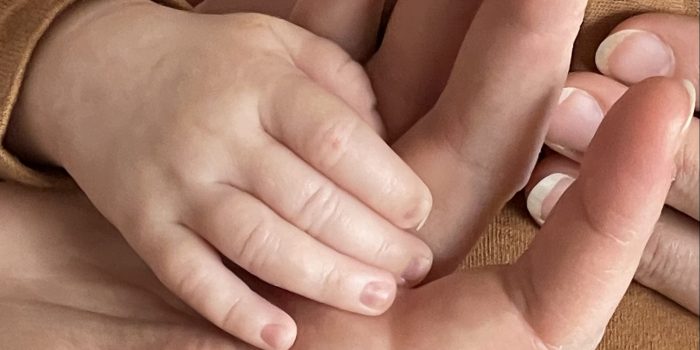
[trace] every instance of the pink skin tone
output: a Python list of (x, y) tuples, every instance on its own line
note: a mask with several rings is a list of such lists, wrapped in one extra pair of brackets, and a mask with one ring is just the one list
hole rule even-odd
[(53, 24), (32, 59), (7, 135), (7, 145), (24, 159), (64, 167), (96, 207), (120, 232), (168, 288), (218, 327), (256, 346), (269, 349), (289, 347), (295, 339), (296, 327), (293, 318), (255, 292), (221, 263), (221, 254), (268, 283), (337, 308), (366, 315), (379, 315), (388, 309), (394, 300), (398, 284), (417, 285), (429, 271), (433, 257), (429, 246), (410, 232), (424, 224), (433, 203), (428, 187), (380, 136), (383, 132), (369, 80), (361, 66), (336, 45), (288, 22), (258, 14), (208, 16), (169, 9), (147, 0), (80, 2)]
[[(493, 345), (494, 338), (501, 341), (500, 347), (534, 347), (567, 345), (579, 348), (593, 347), (630, 279), (629, 269), (620, 268), (616, 276), (606, 275), (610, 265), (580, 264), (579, 259), (634, 265), (650, 229), (647, 218), (659, 209), (666, 188), (660, 183), (622, 183), (603, 178), (602, 174), (613, 169), (670, 179), (672, 174), (663, 168), (640, 168), (635, 155), (620, 163), (613, 155), (627, 150), (615, 148), (621, 127), (630, 123), (631, 116), (650, 121), (637, 126), (636, 132), (623, 134), (658, 162), (671, 164), (669, 150), (682, 125), (677, 108), (689, 100), (681, 86), (669, 81), (655, 81), (639, 86), (612, 115), (608, 133), (601, 138), (582, 177), (595, 184), (593, 193), (611, 194), (607, 187), (623, 188), (612, 210), (622, 210), (637, 219), (610, 223), (611, 216), (601, 215), (601, 224), (613, 226), (630, 225), (641, 234), (628, 238), (637, 243), (622, 246), (594, 240), (582, 245), (580, 240), (551, 231), (580, 227), (585, 231), (591, 224), (577, 223), (580, 203), (593, 200), (588, 206), (609, 202), (609, 198), (584, 196), (582, 189), (570, 196), (570, 207), (560, 210), (561, 221), (545, 228), (529, 253), (514, 267), (489, 269), (451, 276), (415, 291), (402, 292), (396, 307), (380, 318), (367, 318), (347, 313), (260, 286), (259, 291), (296, 317), (300, 325), (299, 348), (352, 348), (358, 340), (372, 339), (378, 343), (364, 345), (370, 348), (435, 347), (438, 340), (441, 346), (455, 347)], [(513, 2), (511, 16), (500, 20), (524, 24), (528, 31), (515, 33), (490, 33), (503, 38), (504, 46), (486, 50), (499, 60), (483, 60), (473, 54), (480, 46), (493, 41), (491, 37), (467, 36), (458, 62), (439, 102), (424, 119), (435, 123), (422, 122), (400, 141), (397, 147), (435, 192), (438, 208), (421, 233), (433, 246), (440, 248), (442, 267), (445, 271), (455, 268), (448, 263), (469, 250), (458, 251), (476, 235), (455, 234), (481, 225), (473, 223), (495, 210), (520, 186), (522, 179), (506, 180), (499, 173), (526, 172), (534, 152), (544, 137), (544, 112), (556, 98), (569, 58), (565, 48), (572, 42), (579, 19), (566, 19), (559, 31), (563, 37), (553, 37), (541, 42), (531, 38), (539, 38), (537, 12), (519, 2)], [(457, 135), (455, 125), (466, 125), (486, 129), (513, 126), (513, 122), (521, 123), (509, 137), (522, 143), (517, 147), (500, 142), (490, 146), (499, 156), (486, 163), (480, 158), (486, 155), (479, 145), (488, 143), (477, 135)], [(512, 75), (523, 70), (522, 65), (535, 58), (527, 55), (533, 45), (540, 47), (535, 53), (548, 52), (551, 60), (521, 84), (507, 84), (495, 77)], [(185, 317), (162, 316), (151, 324), (176, 323), (186, 325), (201, 325), (201, 320), (188, 309), (166, 297), (169, 302), (159, 307), (184, 311)], [(475, 26), (503, 28), (496, 19), (496, 5), (492, 1), (475, 20)], [(205, 347), (207, 341), (217, 341), (210, 328), (197, 334), (183, 335), (183, 339)], [(641, 208), (635, 195), (639, 186), (652, 189), (659, 203), (647, 200)], [(467, 196), (454, 188), (478, 188), (477, 184), (494, 191), (471, 195), (478, 202), (464, 201)], [(149, 346), (162, 341), (177, 331), (166, 327), (159, 338), (157, 329), (148, 335)], [(549, 244), (589, 248), (560, 256), (560, 251), (548, 248)], [(494, 74), (483, 78), (491, 85), (474, 87), (466, 77), (474, 77), (480, 74)], [(582, 15), (583, 3), (561, 5), (568, 14), (574, 6)], [(465, 102), (459, 98), (460, 93), (473, 93), (481, 98)], [(601, 297), (599, 272), (610, 282)], [(651, 95), (663, 95), (663, 103), (645, 104)], [(484, 314), (493, 315), (493, 327), (483, 328)], [(473, 164), (488, 164), (492, 174), (484, 174), (482, 168), (474, 169)], [(519, 96), (503, 106), (501, 96)], [(133, 330), (111, 325), (116, 334)], [(475, 94), (481, 87), (493, 93), (486, 96)], [(474, 222), (464, 212), (472, 213), (479, 208)], [(549, 284), (561, 285), (567, 288), (545, 288)], [(143, 299), (136, 293), (128, 303)], [(434, 169), (452, 169), (452, 173), (438, 172)], [(581, 232), (579, 238), (591, 237), (591, 233)], [(569, 299), (580, 300), (582, 304), (570, 304)], [(550, 312), (555, 305), (562, 314)], [(425, 324), (434, 325), (438, 329), (427, 329)], [(440, 125), (450, 132), (446, 133), (434, 125)], [(561, 270), (552, 271), (551, 266), (561, 266)], [(136, 344), (144, 337), (132, 337)], [(484, 183), (484, 178), (492, 179), (493, 183)], [(561, 322), (558, 317), (565, 317), (569, 322)], [(81, 334), (89, 339), (95, 335)]]
[[(579, 164), (587, 151), (588, 147), (606, 112), (617, 102), (627, 89), (627, 84), (658, 74), (686, 79), (693, 84), (697, 94), (699, 56), (698, 51), (698, 22), (696, 18), (659, 14), (647, 14), (631, 18), (618, 26), (601, 46), (598, 63), (600, 68), (606, 75), (591, 73), (574, 73), (569, 76), (566, 86), (576, 90), (566, 89), (573, 92), (555, 109), (546, 142), (551, 148), (565, 156), (550, 155), (538, 165), (527, 189), (541, 200), (529, 199), (531, 211), (538, 222), (543, 222), (571, 183), (578, 176)], [(698, 177), (700, 157), (700, 122), (694, 117), (689, 126), (689, 130), (675, 159), (678, 171), (666, 199), (667, 206), (659, 221), (636, 274), (637, 281), (667, 296), (697, 315), (700, 310), (698, 297), (700, 281), (700, 238), (698, 234), (700, 213)], [(659, 40), (672, 59), (662, 63), (660, 58), (649, 59), (650, 42)], [(619, 41), (620, 33), (633, 30), (624, 40)], [(618, 43), (613, 50), (609, 49), (610, 43)], [(609, 62), (600, 61), (608, 54)]]
[[(526, 254), (513, 265), (480, 269), (454, 274), (416, 289), (400, 292), (395, 306), (380, 317), (361, 316), (325, 306), (246, 278), (256, 290), (294, 316), (300, 327), (295, 349), (456, 349), (489, 347), (499, 349), (544, 349), (557, 348), (594, 349), (612, 312), (625, 291), (650, 236), (675, 173), (674, 160), (687, 119), (683, 116), (691, 100), (680, 82), (658, 78), (633, 87), (608, 114), (583, 161), (579, 177), (550, 216)], [(229, 337), (208, 323), (164, 288), (115, 230), (80, 192), (68, 191), (38, 191), (0, 183), (0, 218), (4, 224), (0, 229), (0, 272), (4, 282), (0, 287), (0, 322), (4, 344), (12, 348), (52, 348), (75, 345), (104, 348), (128, 347), (134, 349), (168, 348), (179, 349), (253, 349)], [(433, 229), (451, 230), (451, 222), (431, 220)], [(592, 216), (579, 216), (584, 207)], [(416, 147), (411, 152), (420, 153), (424, 150)]]
[[(428, 2), (417, 0), (387, 1), (375, 0), (347, 1), (303, 0), (278, 0), (273, 2), (218, 0), (204, 0), (195, 8), (198, 12), (214, 14), (257, 11), (287, 19), (317, 34), (332, 40), (348, 51), (354, 57), (365, 63), (378, 99), (378, 109), (387, 128), (389, 140), (395, 140), (402, 135), (433, 107), (445, 87), (464, 36), (482, 1), (464, 1), (442, 0)], [(391, 18), (379, 50), (370, 57), (360, 53), (375, 49), (378, 26), (378, 20), (382, 15), (382, 3), (385, 16), (391, 9)], [(338, 19), (338, 14), (342, 14), (342, 19)]]
[[(556, 5), (546, 1), (524, 4), (515, 1), (506, 7), (509, 11), (503, 12), (502, 4), (483, 6), (475, 22), (479, 34), (467, 35), (449, 81), (445, 72), (422, 101), (428, 114), (394, 147), (424, 180), (436, 197), (434, 214), (418, 234), (436, 253), (437, 268), (431, 278), (449, 273), (469, 249), (486, 222), (524, 183), (544, 136), (545, 113), (556, 99), (570, 56), (568, 50), (579, 24), (585, 2)], [(434, 292), (429, 287), (401, 295), (396, 310), (409, 309), (401, 306), (401, 300), (409, 300), (408, 305), (425, 305), (426, 310), (403, 311), (397, 319), (416, 319), (405, 327), (390, 322), (395, 311), (379, 318), (369, 319), (322, 306), (297, 297), (260, 287), (258, 291), (265, 298), (275, 301), (301, 324), (298, 348), (349, 348), (358, 336), (348, 338), (344, 324), (357, 325), (357, 331), (378, 331), (377, 344), (367, 344), (379, 348), (390, 348), (394, 332), (415, 334), (410, 328), (422, 329), (425, 317), (441, 317), (447, 306), (440, 303), (454, 297), (437, 295), (436, 301), (428, 302), (436, 293), (447, 292), (440, 283), (456, 284), (458, 292), (473, 294), (476, 298), (465, 305), (471, 310), (484, 309), (471, 317), (491, 312), (503, 316), (498, 326), (510, 329), (512, 338), (502, 339), (502, 346), (520, 346), (524, 344), (589, 346), (596, 343), (609, 314), (619, 300), (626, 276), (611, 284), (609, 298), (595, 299), (596, 306), (583, 321), (547, 327), (554, 320), (547, 310), (551, 305), (538, 305), (543, 313), (521, 310), (523, 298), (536, 298), (539, 291), (528, 289), (521, 279), (531, 274), (541, 276), (543, 284), (556, 283), (559, 277), (535, 266), (540, 258), (525, 258), (523, 269), (495, 269), (466, 275), (465, 282), (440, 280)], [(376, 131), (381, 132), (366, 103), (356, 93), (363, 89), (343, 89), (332, 80), (323, 80), (323, 65), (319, 74), (320, 84), (342, 96), (358, 113)], [(270, 348), (285, 348), (290, 339), (275, 323), (258, 334), (254, 332), (243, 339)], [(442, 338), (454, 339), (456, 346), (490, 340), (500, 329), (470, 332), (471, 339), (462, 339), (464, 332)], [(642, 100), (653, 92), (675, 90), (671, 82), (656, 82), (641, 87), (638, 95), (632, 94), (631, 100)], [(549, 23), (542, 29), (539, 9), (546, 8), (572, 16), (559, 16), (561, 23)], [(531, 62), (547, 62), (517, 83), (510, 77), (532, 68)], [(502, 21), (518, 24), (523, 29), (511, 34)], [(322, 344), (314, 333), (326, 334), (331, 344)], [(410, 124), (423, 113), (414, 111), (404, 123)], [(327, 302), (342, 307), (342, 298), (329, 298)], [(542, 40), (542, 33), (553, 29), (557, 34)], [(219, 326), (235, 334), (236, 330), (213, 320)], [(683, 100), (678, 94), (670, 93), (668, 100)], [(653, 210), (653, 203), (647, 203), (651, 207), (638, 209), (646, 214)], [(202, 335), (191, 338), (195, 342), (210, 339)], [(470, 79), (489, 82), (485, 85), (475, 85)], [(383, 80), (374, 75), (373, 82), (376, 86)], [(340, 321), (315, 324), (319, 319)], [(421, 341), (436, 341), (435, 337), (422, 337)], [(510, 130), (499, 134), (483, 130)], [(193, 316), (189, 320), (198, 325), (199, 319)], [(671, 141), (658, 139), (658, 146)], [(425, 343), (425, 348), (435, 348), (434, 344)], [(480, 318), (462, 323), (481, 322)], [(389, 134), (398, 129), (390, 125)], [(318, 316), (304, 324), (313, 314)], [(389, 85), (398, 83), (387, 78)], [(515, 101), (504, 97), (518, 96)], [(633, 250), (629, 261), (635, 261)], [(509, 178), (498, 174), (514, 174)], [(384, 198), (388, 204), (396, 201)], [(366, 145), (352, 149), (366, 149)], [(213, 314), (203, 311), (211, 319)], [(401, 349), (407, 344), (397, 343)], [(446, 168), (452, 172), (437, 171)], [(620, 206), (626, 206), (624, 197)]]
[[(597, 58), (598, 67), (604, 75), (611, 77), (625, 84), (633, 84), (652, 76), (679, 77), (690, 80), (697, 88), (699, 76), (697, 61), (698, 54), (697, 45), (700, 37), (697, 18), (693, 17), (664, 14), (644, 14), (632, 18), (623, 22), (612, 31), (608, 41), (604, 42)], [(615, 39), (615, 33), (618, 37), (626, 37), (620, 32), (633, 33), (624, 40)], [(619, 50), (614, 48), (619, 41)], [(696, 108), (700, 107), (700, 102), (696, 102)]]
[(365, 62), (375, 49), (377, 31), (385, 8), (391, 6), (391, 1), (386, 3), (382, 0), (329, 1), (321, 0), (279, 0), (267, 1), (245, 0), (205, 0), (197, 3), (196, 12), (214, 14), (248, 12), (262, 13), (288, 20), (338, 44), (356, 60), (360, 62)]

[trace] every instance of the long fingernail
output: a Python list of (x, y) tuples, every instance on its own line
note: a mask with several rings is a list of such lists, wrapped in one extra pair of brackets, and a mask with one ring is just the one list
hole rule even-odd
[(554, 109), (549, 129), (546, 140), (547, 145), (554, 150), (566, 156), (575, 160), (579, 160), (588, 147), (603, 119), (604, 113), (601, 107), (596, 99), (586, 91), (572, 87), (567, 87), (563, 89), (558, 106)]
[(596, 54), (596, 63), (599, 69), (603, 74), (612, 76), (621, 81), (629, 84), (633, 84), (653, 76), (670, 76), (675, 69), (675, 56), (672, 48), (668, 45), (657, 35), (643, 30), (622, 30), (611, 35), (602, 42)]
[(692, 122), (694, 115), (697, 96), (697, 93), (693, 83), (688, 80), (684, 80), (683, 83), (689, 95), (689, 101), (690, 105), (689, 107), (688, 118), (682, 129), (681, 133), (682, 135), (686, 134)]
[(262, 340), (272, 348), (276, 350), (289, 349), (292, 345), (294, 341), (294, 334), (288, 331), (286, 327), (281, 325), (275, 324), (271, 324), (264, 327), (261, 333)]
[(407, 268), (406, 268), (400, 278), (410, 285), (414, 285), (422, 280), (428, 273), (430, 269), (432, 264), (432, 260), (427, 258), (422, 257), (412, 259)]
[(568, 175), (560, 173), (554, 173), (541, 180), (531, 191), (527, 199), (527, 206), (528, 210), (537, 223), (541, 225), (543, 224), (562, 195), (574, 181), (574, 178)]
[(383, 311), (387, 309), (392, 301), (396, 288), (395, 284), (387, 282), (370, 282), (365, 287), (360, 297), (361, 303), (367, 307), (375, 311)]

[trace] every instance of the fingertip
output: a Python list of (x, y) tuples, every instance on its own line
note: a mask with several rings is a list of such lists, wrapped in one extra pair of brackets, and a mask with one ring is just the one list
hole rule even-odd
[(559, 153), (568, 157), (574, 160), (580, 160), (583, 154), (587, 150), (588, 146), (604, 117), (604, 112), (602, 107), (595, 97), (583, 89), (572, 87), (565, 87), (562, 92), (558, 105), (553, 109), (550, 123), (545, 142), (551, 148)]
[(401, 275), (399, 284), (401, 285), (404, 284), (410, 287), (416, 286), (423, 281), (430, 271), (432, 266), (433, 258), (432, 252), (428, 248), (428, 254), (424, 256), (413, 258), (409, 263), (409, 264)]
[(377, 316), (382, 314), (388, 310), (395, 300), (397, 289), (397, 285), (391, 281), (383, 280), (369, 282), (365, 285), (360, 296), (360, 301), (364, 309), (362, 313), (369, 316)]
[(269, 324), (262, 329), (260, 336), (263, 341), (268, 345), (270, 350), (287, 350), (292, 347), (296, 339), (297, 330), (295, 325), (292, 320), (293, 327), (291, 327), (287, 324)]
[(686, 132), (690, 126), (690, 124), (692, 121), (692, 117), (694, 116), (695, 108), (697, 101), (697, 92), (695, 87), (692, 81), (684, 79), (683, 84), (688, 94), (689, 100), (689, 110), (687, 114), (688, 115), (688, 119), (685, 124), (683, 128), (682, 133)]
[(533, 188), (543, 179), (553, 173), (563, 173), (575, 178), (578, 177), (579, 164), (571, 159), (556, 153), (549, 154), (537, 164), (524, 190), (526, 195), (529, 195)]
[(595, 56), (595, 60), (596, 66), (601, 73), (605, 75), (611, 75), (611, 70), (609, 65), (610, 57), (621, 42), (625, 40), (625, 38), (638, 32), (637, 30), (624, 30), (616, 33), (612, 33), (603, 40), (598, 47)]
[(418, 197), (418, 199), (411, 201), (412, 205), (403, 215), (399, 224), (399, 227), (406, 229), (412, 229), (419, 232), (425, 225), (432, 210), (433, 201), (432, 196), (426, 187), (423, 194)]
[(539, 225), (543, 225), (554, 207), (566, 190), (572, 185), (575, 180), (573, 177), (563, 173), (554, 173), (545, 177), (534, 186), (527, 197), (527, 208), (530, 214)]
[[(625, 33), (633, 33), (620, 43), (617, 49), (610, 51), (607, 75), (626, 83), (634, 83), (648, 77), (661, 75), (689, 79), (698, 87), (698, 37), (700, 33), (698, 29), (699, 23), (696, 16), (665, 13), (644, 13), (627, 19), (618, 25), (610, 36), (625, 36)], [(606, 43), (605, 47), (611, 46)], [(599, 50), (602, 54), (604, 50)]]
[(639, 29), (625, 29), (614, 33), (605, 39), (601, 44), (596, 54), (596, 65), (603, 74), (611, 76), (623, 82), (631, 84), (637, 83), (647, 78), (657, 76), (669, 76), (674, 73), (676, 66), (676, 59), (673, 49), (660, 37), (654, 33)]

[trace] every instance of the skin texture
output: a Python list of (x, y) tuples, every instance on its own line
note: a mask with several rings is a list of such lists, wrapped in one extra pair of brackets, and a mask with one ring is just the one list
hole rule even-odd
[[(556, 4), (545, 1), (528, 4), (508, 2), (506, 16), (497, 19), (495, 8), (502, 5), (490, 2), (475, 19), (476, 34), (467, 35), (457, 62), (440, 100), (420, 123), (398, 142), (396, 148), (437, 193), (435, 206), (439, 208), (419, 234), (438, 253), (439, 265), (435, 277), (449, 272), (470, 247), (479, 230), (511, 195), (522, 186), (544, 137), (545, 113), (556, 99), (568, 64), (570, 48), (586, 2)], [(296, 345), (300, 349), (355, 348), (358, 341), (372, 339), (378, 343), (362, 345), (371, 348), (405, 348), (414, 344), (430, 349), (438, 345), (459, 348), (465, 345), (477, 347), (499, 338), (498, 348), (518, 347), (567, 346), (578, 348), (593, 347), (629, 280), (629, 269), (620, 268), (618, 276), (602, 275), (611, 279), (605, 296), (600, 298), (598, 285), (594, 299), (584, 286), (603, 267), (575, 264), (568, 269), (553, 271), (548, 267), (582, 259), (600, 260), (602, 256), (592, 256), (604, 242), (591, 241), (589, 249), (569, 251), (567, 257), (549, 255), (548, 243), (536, 243), (533, 249), (540, 252), (527, 255), (514, 268), (497, 268), (446, 278), (415, 291), (401, 293), (397, 306), (384, 316), (370, 319), (323, 306), (250, 281), (257, 291), (293, 315), (300, 324), (300, 337)], [(658, 125), (652, 123), (628, 135), (631, 142), (642, 134), (646, 136), (663, 135), (651, 142), (660, 163), (666, 162), (666, 146), (679, 114), (667, 105), (682, 104), (686, 97), (676, 83), (658, 80), (642, 86), (615, 115), (633, 114), (630, 106), (662, 91), (666, 92), (657, 113), (669, 117)], [(634, 208), (644, 215), (610, 224), (605, 214), (601, 220), (613, 227), (618, 224), (631, 225), (641, 233), (637, 239), (645, 240), (646, 218), (656, 210), (651, 200), (644, 208)], [(639, 162), (621, 164), (602, 154), (600, 163), (592, 161), (591, 169), (612, 166), (631, 169)], [(539, 55), (547, 58), (547, 62), (517, 83), (505, 77), (517, 76), (533, 62), (541, 62)], [(202, 320), (192, 314), (185, 320), (165, 317), (153, 323), (179, 323), (191, 326)], [(627, 258), (615, 263), (633, 264), (639, 245), (632, 244), (622, 251)], [(561, 19), (554, 26), (556, 35), (545, 35), (552, 27), (543, 28), (542, 16)], [(630, 197), (623, 196), (612, 209), (634, 214), (629, 207)], [(503, 28), (502, 21), (518, 24), (516, 33), (489, 31), (490, 27)], [(435, 325), (444, 327), (426, 334), (425, 319), (451, 323)], [(580, 211), (576, 202), (591, 200), (579, 194), (573, 196), (570, 213)], [(567, 285), (551, 294), (532, 285)], [(602, 254), (618, 256), (620, 247), (603, 245)], [(484, 314), (493, 314), (493, 328), (482, 328)], [(561, 315), (546, 301), (550, 299), (565, 305)], [(206, 334), (187, 337), (195, 344), (210, 337)], [(477, 129), (490, 130), (508, 129), (509, 133), (475, 133)], [(560, 223), (544, 233), (544, 237), (562, 235), (546, 233), (566, 226)], [(600, 175), (591, 170), (591, 182), (603, 182)], [(148, 337), (147, 341), (164, 341), (166, 334)], [(492, 46), (499, 34), (503, 34), (502, 46)], [(582, 236), (587, 237), (588, 223), (581, 222)], [(580, 304), (569, 306), (563, 299), (581, 300)], [(462, 303), (464, 292), (475, 297)], [(573, 219), (570, 215), (561, 221), (569, 225)], [(479, 189), (480, 193), (463, 193), (468, 189)], [(82, 338), (100, 337), (87, 334), (77, 334)], [(450, 293), (446, 285), (455, 287), (455, 294)], [(136, 345), (144, 337), (132, 337)], [(651, 170), (635, 168), (645, 175)], [(611, 193), (600, 186), (599, 193)], [(542, 7), (553, 12), (540, 13)], [(627, 123), (630, 118), (616, 117)], [(660, 171), (657, 176), (671, 176)], [(609, 186), (620, 187), (619, 181)], [(502, 337), (505, 328), (509, 337)], [(436, 169), (451, 169), (441, 173)], [(506, 97), (519, 97), (509, 101)], [(513, 177), (498, 176), (505, 173)]]
[[(395, 307), (381, 317), (367, 317), (340, 311), (261, 284), (257, 281), (249, 281), (254, 288), (296, 317), (300, 329), (295, 349), (436, 349), (490, 348), (503, 349), (593, 349), (632, 276), (659, 215), (674, 174), (674, 157), (686, 118), (680, 105), (691, 103), (684, 87), (676, 81), (657, 79), (634, 86), (610, 112), (582, 163), (581, 175), (557, 207), (527, 253), (513, 266), (495, 267), (454, 274), (414, 290), (400, 292)], [(92, 206), (81, 192), (43, 191), (23, 188), (0, 183), (0, 217), (4, 224), (0, 229), (0, 273), (5, 282), (0, 287), (0, 311), (7, 316), (0, 319), (4, 344), (10, 348), (64, 347), (79, 346), (144, 349), (155, 348), (194, 349), (251, 349), (211, 326), (164, 288), (118, 233)], [(592, 217), (580, 218), (581, 208), (590, 208)], [(449, 229), (450, 222), (432, 223)]]
[(375, 100), (365, 71), (337, 46), (298, 27), (275, 18), (253, 14), (209, 16), (172, 10), (145, 0), (85, 2), (73, 8), (54, 25), (33, 59), (8, 136), (8, 145), (24, 158), (65, 168), (102, 214), (123, 233), (126, 239), (168, 288), (217, 326), (259, 347), (288, 348), (295, 338), (294, 320), (251, 290), (221, 263), (220, 254), (269, 283), (334, 307), (367, 315), (379, 315), (392, 305), (398, 283), (412, 285), (420, 282), (429, 271), (433, 256), (427, 244), (408, 232), (423, 224), (433, 203), (427, 186), (381, 138), (382, 126), (374, 108)]
[(373, 54), (376, 48), (377, 34), (383, 15), (391, 12), (394, 1), (372, 0), (336, 1), (314, 0), (281, 0), (267, 1), (245, 0), (204, 0), (197, 4), (195, 11), (202, 13), (215, 14), (249, 12), (263, 13), (288, 20), (320, 36), (335, 42), (357, 61), (364, 62)]
[[(635, 277), (641, 283), (660, 292), (697, 315), (699, 311), (699, 292), (700, 241), (698, 221), (700, 216), (698, 176), (700, 147), (700, 124), (697, 118), (693, 118), (675, 158), (677, 173), (666, 199), (667, 206), (655, 228), (654, 233), (646, 249)], [(580, 163), (602, 118), (593, 116), (590, 108), (582, 109), (580, 100), (568, 100), (556, 109), (547, 136), (547, 142), (552, 148), (565, 156), (549, 155), (537, 167), (526, 190), (531, 191), (541, 181), (553, 174), (565, 174), (573, 178), (578, 176)], [(697, 67), (700, 63), (697, 33), (699, 29), (697, 19), (688, 17), (662, 14), (647, 14), (632, 18), (620, 24), (610, 35), (626, 30), (643, 30), (663, 39), (673, 52), (673, 68), (666, 75), (687, 80), (693, 84), (697, 95)], [(620, 43), (610, 56), (611, 63), (608, 69), (602, 69), (607, 75), (591, 73), (574, 73), (569, 76), (566, 86), (578, 89), (588, 95), (600, 111), (606, 113), (628, 89), (618, 74), (629, 74), (614, 61), (627, 57), (628, 62), (643, 51), (640, 47), (645, 42), (633, 37)], [(553, 207), (567, 188), (567, 183), (563, 183), (554, 189), (546, 199), (547, 212)], [(638, 72), (653, 72), (653, 68), (642, 67), (653, 63), (640, 56)], [(640, 75), (633, 80), (645, 78)]]
[[(547, 2), (527, 4), (482, 5), (478, 2), (430, 2), (405, 0), (397, 2), (379, 50), (366, 65), (373, 86), (378, 94), (378, 107), (386, 124), (389, 141), (395, 141), (393, 147), (414, 168), (429, 187), (435, 199), (429, 222), (416, 235), (429, 245), (434, 254), (434, 264), (427, 281), (452, 273), (465, 252), (470, 249), (491, 218), (527, 181), (544, 134), (548, 109), (553, 103), (569, 65), (573, 39), (579, 28), (585, 2), (557, 5)], [(430, 222), (439, 222), (447, 218), (454, 220), (453, 230), (430, 230)], [(417, 34), (414, 23), (418, 19), (425, 22), (419, 28), (430, 28)], [(222, 0), (210, 0), (202, 4), (224, 4)], [(522, 79), (509, 79), (524, 72), (530, 72)], [(554, 14), (560, 15), (557, 22), (547, 19)], [(454, 170), (448, 173), (440, 171), (447, 165)], [(517, 96), (518, 104), (505, 102)], [(413, 166), (418, 163), (432, 165), (420, 168)], [(534, 68), (532, 62), (547, 62)], [(422, 148), (423, 152), (412, 153), (413, 148)], [(555, 29), (556, 34), (542, 35)], [(472, 22), (474, 29), (466, 32)], [(442, 20), (449, 13), (449, 20)]]

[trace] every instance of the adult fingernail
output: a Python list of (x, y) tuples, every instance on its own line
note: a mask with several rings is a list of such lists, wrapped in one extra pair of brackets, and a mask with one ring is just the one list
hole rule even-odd
[(598, 101), (591, 95), (585, 91), (574, 87), (567, 87), (563, 89), (558, 106), (554, 109), (549, 129), (546, 140), (547, 145), (554, 150), (563, 155), (575, 160), (580, 160), (588, 147), (603, 119), (604, 113)]
[(541, 180), (531, 191), (527, 199), (527, 208), (533, 218), (541, 225), (543, 224), (562, 195), (570, 186), (574, 182), (574, 178), (568, 175), (560, 173), (554, 173)]
[[(684, 80), (683, 83), (689, 95), (689, 100), (690, 106), (689, 104), (688, 118), (682, 128), (681, 132), (682, 140), (684, 140), (687, 133), (691, 125), (692, 121), (694, 117), (695, 107), (696, 103), (697, 93), (693, 83), (688, 80)], [(681, 145), (683, 143), (681, 140)]]
[(388, 282), (370, 282), (365, 287), (360, 298), (361, 303), (367, 307), (375, 311), (384, 311), (390, 306), (396, 289), (396, 285)]
[(293, 344), (294, 339), (294, 335), (291, 331), (290, 333), (285, 326), (275, 324), (271, 324), (264, 327), (261, 333), (262, 340), (272, 348), (276, 350), (289, 349)]
[(672, 48), (657, 35), (643, 30), (622, 30), (611, 35), (602, 42), (596, 54), (596, 63), (599, 69), (603, 74), (611, 76), (625, 83), (632, 84), (639, 82), (647, 78), (657, 76), (670, 76), (675, 68), (675, 57)]
[(410, 285), (413, 285), (421, 281), (428, 273), (431, 267), (432, 263), (431, 259), (422, 257), (420, 258), (414, 258), (409, 264), (401, 276), (401, 279), (405, 281)]

